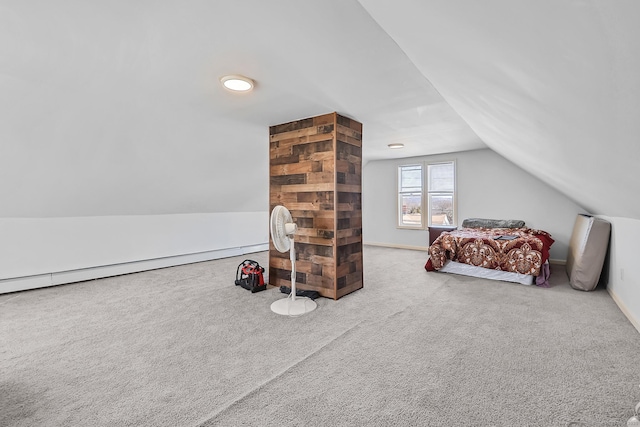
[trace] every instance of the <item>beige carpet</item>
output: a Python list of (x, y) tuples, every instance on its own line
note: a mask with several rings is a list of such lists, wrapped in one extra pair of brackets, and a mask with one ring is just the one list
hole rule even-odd
[(638, 363), (640, 336), (602, 288), (588, 294), (570, 289), (563, 269), (554, 268), (549, 289), (423, 271), (425, 252), (365, 247), (365, 288), (337, 301), (318, 299), (319, 309), (298, 319), (279, 316), (269, 310), (270, 303), (284, 296), (274, 289), (254, 294), (233, 285), (237, 265), (247, 257), (267, 265), (266, 253), (189, 265), (0, 296), (0, 426), (362, 426), (445, 426), (454, 425), (509, 426), (624, 426), (640, 396)]

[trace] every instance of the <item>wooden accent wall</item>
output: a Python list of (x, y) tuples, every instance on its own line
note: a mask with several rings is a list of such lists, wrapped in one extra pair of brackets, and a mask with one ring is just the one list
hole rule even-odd
[[(363, 286), (361, 175), (362, 161), (362, 124), (335, 113), (295, 121), (270, 127), (270, 212), (277, 205), (282, 205), (289, 209), (298, 227), (295, 244), (297, 254), (296, 269), (296, 286), (301, 289), (318, 291), (323, 297), (337, 299)], [(291, 265), (288, 253), (279, 253), (271, 242), (269, 254), (269, 284), (277, 286), (291, 286)]]

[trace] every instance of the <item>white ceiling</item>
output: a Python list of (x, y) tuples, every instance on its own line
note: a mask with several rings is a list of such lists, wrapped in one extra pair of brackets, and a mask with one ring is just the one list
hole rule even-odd
[[(231, 95), (216, 93), (215, 105), (218, 114), (229, 114), (265, 126), (335, 111), (363, 122), (366, 141), (364, 155), (366, 160), (370, 160), (483, 148), (487, 147), (443, 98), (394, 41), (369, 15), (358, 2), (333, 0), (320, 2), (278, 1), (274, 2), (250, 1), (216, 4), (214, 15), (207, 18), (211, 33), (206, 36), (222, 40), (207, 49), (211, 62), (208, 72), (213, 76), (240, 73), (257, 80), (257, 87), (250, 100), (236, 100), (238, 108), (230, 112), (227, 102)], [(387, 144), (400, 141), (406, 145), (404, 151), (390, 151)], [(228, 19), (236, 14), (245, 9), (250, 15), (240, 20)], [(215, 92), (221, 91), (216, 81)]]
[[(0, 136), (3, 150), (10, 139), (34, 146), (48, 155), (37, 166), (85, 151), (88, 159), (87, 137), (96, 140), (92, 149), (106, 158), (113, 153), (104, 147), (110, 144), (129, 157), (118, 160), (122, 171), (102, 188), (123, 195), (134, 181), (147, 192), (145, 177), (139, 178), (139, 161), (150, 158), (148, 174), (162, 175), (177, 158), (191, 165), (163, 183), (175, 194), (193, 193), (193, 199), (176, 201), (181, 207), (192, 203), (193, 211), (208, 211), (193, 183), (202, 178), (221, 180), (237, 167), (228, 151), (263, 152), (268, 126), (335, 110), (364, 124), (364, 157), (366, 161), (470, 150), (488, 147), (552, 185), (592, 213), (640, 218), (640, 202), (629, 195), (639, 193), (640, 77), (640, 2), (629, 0), (604, 1), (442, 0), (336, 0), (310, 1), (288, 0), (85, 2), (72, 0), (40, 1), (0, 0)], [(217, 79), (226, 74), (243, 74), (257, 81), (253, 93), (238, 96), (223, 90)], [(74, 162), (88, 176), (101, 170), (101, 162)], [(204, 159), (220, 159), (212, 168), (220, 175), (201, 177)], [(0, 165), (10, 171), (17, 159), (5, 156)], [(388, 150), (387, 143), (404, 142), (404, 150)], [(487, 191), (499, 191), (500, 183), (490, 183)], [(129, 193), (130, 204), (136, 204), (136, 192)], [(527, 200), (526, 194), (506, 196)], [(184, 175), (184, 187), (177, 183)]]
[[(552, 0), (537, 1), (516, 0), (462, 1), (360, 0), (363, 5), (483, 141), (492, 149), (559, 190), (593, 213), (640, 218), (640, 201), (631, 195), (640, 193), (640, 119), (640, 2), (619, 0), (608, 2), (593, 0), (558, 1)], [(510, 196), (524, 201), (527, 194)]]

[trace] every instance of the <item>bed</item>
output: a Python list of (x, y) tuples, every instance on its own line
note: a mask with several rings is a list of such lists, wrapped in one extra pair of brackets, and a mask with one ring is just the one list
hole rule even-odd
[(524, 221), (516, 220), (499, 220), (471, 218), (464, 221), (461, 229), (443, 233), (428, 247), (429, 258), (425, 266), (426, 271), (438, 271), (519, 283), (527, 285), (534, 284), (548, 288), (550, 272), (548, 261), (550, 248), (554, 241), (549, 233), (525, 227)]

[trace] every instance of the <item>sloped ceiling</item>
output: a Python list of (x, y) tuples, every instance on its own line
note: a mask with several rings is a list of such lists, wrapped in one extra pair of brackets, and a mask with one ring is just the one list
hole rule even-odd
[[(365, 125), (366, 160), (481, 148), (486, 146), (356, 0), (331, 0), (319, 2), (243, 0), (225, 2), (206, 0), (110, 1), (86, 2), (78, 0), (40, 1), (0, 0), (0, 197), (7, 202), (0, 205), (0, 216), (67, 216), (176, 213), (263, 210), (268, 204), (268, 126), (335, 111), (359, 120)], [(243, 74), (256, 80), (256, 90), (242, 97), (223, 90), (218, 79), (225, 74)], [(405, 150), (390, 151), (387, 143), (405, 142)], [(254, 191), (258, 196), (249, 198), (237, 188)]]
[[(360, 0), (365, 8), (398, 44), (422, 73), (489, 147), (562, 192), (592, 213), (640, 218), (640, 200), (633, 195), (640, 194), (640, 83), (640, 1), (534, 1), (515, 0), (466, 1)], [(526, 200), (525, 193), (509, 197)], [(492, 187), (499, 191), (499, 182)]]
[[(126, 2), (36, 1), (0, 0), (0, 194), (5, 202), (0, 208), (0, 216), (56, 216), (263, 210), (267, 199), (251, 204), (237, 188), (253, 188), (266, 172), (267, 129), (270, 125), (335, 111), (364, 123), (364, 161), (469, 150), (488, 147), (562, 191), (592, 213), (640, 218), (640, 203), (631, 196), (640, 193), (638, 176), (640, 123), (639, 44), (640, 3), (633, 1), (490, 1), (328, 0), (320, 2), (242, 0), (223, 2), (206, 0)], [(222, 90), (218, 79), (225, 74), (244, 74), (256, 80), (254, 92), (239, 97)], [(405, 150), (388, 150), (390, 142), (403, 142)]]

